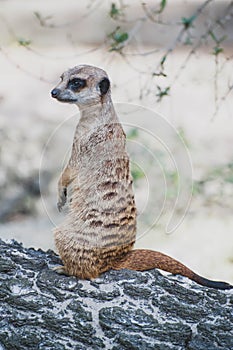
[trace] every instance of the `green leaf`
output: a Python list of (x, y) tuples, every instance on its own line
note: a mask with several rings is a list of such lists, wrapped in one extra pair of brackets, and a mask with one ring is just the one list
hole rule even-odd
[(213, 48), (213, 55), (217, 56), (218, 55), (224, 51), (223, 48), (216, 46)]
[(166, 0), (162, 0), (160, 4), (160, 13), (165, 9), (167, 2)]
[(30, 40), (26, 40), (22, 38), (21, 38), (17, 40), (19, 45), (22, 46), (24, 46), (25, 47), (30, 45), (31, 43), (31, 41)]
[(218, 41), (215, 35), (212, 31), (209, 31), (209, 34), (213, 40), (214, 41), (217, 43)]
[(209, 34), (213, 40), (216, 44), (219, 44), (225, 40), (226, 40), (227, 36), (227, 35), (222, 36), (219, 40), (212, 31), (209, 31)]
[(167, 87), (163, 89), (159, 86), (157, 86), (158, 91), (156, 95), (158, 97), (157, 101), (159, 101), (160, 102), (164, 96), (168, 96), (169, 95), (170, 87)]
[(110, 13), (109, 13), (111, 18), (116, 19), (117, 19), (117, 18), (120, 14), (120, 12), (118, 8), (117, 8), (115, 3), (112, 3), (111, 6)]
[(47, 23), (46, 22), (51, 19), (52, 19), (52, 16), (48, 15), (50, 16), (42, 16), (39, 12), (35, 11), (34, 14), (34, 15), (39, 22), (42, 27), (43, 25), (43, 27), (47, 25)]
[(167, 57), (168, 56), (164, 55), (161, 60), (160, 63), (161, 66), (163, 66), (167, 58)]
[(118, 43), (121, 43), (127, 40), (128, 38), (128, 33), (126, 32), (121, 33), (123, 32), (117, 32), (113, 35), (113, 39)]
[(190, 28), (193, 24), (194, 20), (196, 19), (196, 15), (194, 15), (188, 18), (184, 17), (183, 16), (181, 20), (183, 25), (184, 25), (185, 29), (186, 29)]
[(128, 33), (126, 32), (122, 32), (119, 26), (117, 26), (115, 30), (109, 34), (108, 35), (108, 36), (111, 40), (109, 51), (117, 51), (120, 53), (121, 53), (125, 45), (124, 43), (126, 42), (129, 37)]

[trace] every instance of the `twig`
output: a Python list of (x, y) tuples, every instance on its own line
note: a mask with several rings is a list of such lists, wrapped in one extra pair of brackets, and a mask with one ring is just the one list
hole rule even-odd
[(40, 76), (38, 76), (30, 72), (21, 66), (10, 57), (6, 50), (1, 47), (0, 46), (0, 51), (14, 67), (23, 72), (27, 75), (35, 79), (43, 82), (47, 84), (47, 83), (51, 84), (52, 83), (48, 80)]

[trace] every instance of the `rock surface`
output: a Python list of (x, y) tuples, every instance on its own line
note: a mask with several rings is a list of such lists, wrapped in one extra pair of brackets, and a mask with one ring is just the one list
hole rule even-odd
[(15, 241), (5, 242), (0, 240), (0, 350), (41, 350), (63, 350), (107, 349), (122, 350), (126, 349), (133, 350), (178, 350), (182, 349), (193, 350), (220, 350), (233, 349), (233, 291), (219, 291), (202, 287), (184, 278), (178, 277), (165, 277), (156, 270), (148, 272), (136, 272), (124, 270), (107, 272), (97, 279), (92, 281), (81, 281), (73, 277), (61, 276), (52, 271), (53, 267), (61, 263), (59, 257), (52, 251), (44, 252), (40, 250), (27, 249)]

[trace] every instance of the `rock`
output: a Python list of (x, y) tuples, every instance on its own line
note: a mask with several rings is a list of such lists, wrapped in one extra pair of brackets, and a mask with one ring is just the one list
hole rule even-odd
[(233, 291), (219, 291), (202, 287), (182, 277), (165, 277), (156, 270), (141, 272), (124, 270), (107, 272), (97, 279), (92, 281), (83, 281), (76, 278), (59, 275), (51, 269), (61, 263), (59, 257), (52, 251), (45, 252), (41, 250), (27, 249), (15, 241), (5, 242), (0, 240), (0, 350), (70, 350), (102, 349), (125, 350), (178, 350), (182, 349), (193, 350), (224, 350), (233, 348)]

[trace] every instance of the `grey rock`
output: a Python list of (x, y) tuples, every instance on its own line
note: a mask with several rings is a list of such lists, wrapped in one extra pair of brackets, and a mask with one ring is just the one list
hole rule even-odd
[(202, 287), (182, 277), (165, 277), (156, 270), (141, 272), (124, 270), (118, 271), (109, 271), (93, 281), (83, 281), (73, 277), (62, 276), (51, 270), (55, 266), (61, 264), (59, 257), (51, 250), (46, 252), (41, 250), (27, 249), (15, 241), (5, 242), (0, 240), (0, 349), (7, 350), (83, 350), (87, 349), (140, 350), (179, 350), (183, 349), (192, 350), (222, 350), (233, 349), (233, 291), (219, 291)]

